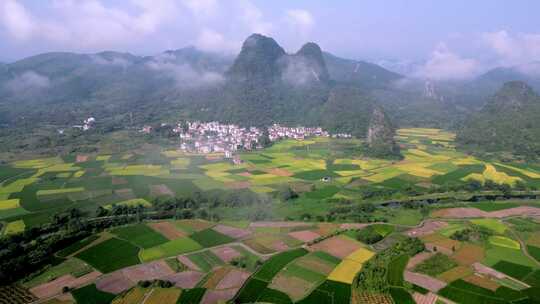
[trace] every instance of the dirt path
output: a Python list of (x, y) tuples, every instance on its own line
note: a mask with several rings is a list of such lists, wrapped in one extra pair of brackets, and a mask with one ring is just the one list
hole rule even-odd
[(520, 244), (521, 250), (524, 254), (526, 256), (531, 260), (538, 266), (540, 267), (540, 262), (530, 255), (527, 249), (526, 243), (523, 241), (515, 231), (514, 229), (509, 226), (507, 226), (512, 235), (517, 239)]

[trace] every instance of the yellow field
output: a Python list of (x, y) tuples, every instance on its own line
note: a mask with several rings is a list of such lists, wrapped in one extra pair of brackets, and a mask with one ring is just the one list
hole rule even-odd
[(502, 236), (491, 236), (489, 239), (489, 243), (498, 246), (514, 249), (518, 250), (521, 249), (520, 243), (512, 239)]
[(0, 210), (5, 210), (12, 209), (20, 207), (20, 204), (19, 199), (9, 199), (5, 200), (0, 200)]
[(495, 167), (491, 164), (485, 164), (485, 169), (482, 174), (476, 173), (472, 173), (462, 179), (465, 180), (477, 180), (483, 183), (487, 180), (490, 180), (498, 184), (505, 184), (514, 185), (518, 181), (522, 181), (522, 179), (518, 177), (511, 176), (503, 172), (497, 171)]
[(167, 169), (162, 168), (162, 166), (158, 165), (130, 165), (122, 167), (114, 166), (103, 166), (107, 170), (109, 174), (122, 176), (123, 175), (127, 176), (131, 175), (152, 176), (168, 175), (171, 172)]
[(147, 304), (176, 304), (179, 297), (181, 293), (181, 290), (176, 288), (154, 288), (144, 303)]
[(36, 194), (37, 196), (50, 195), (66, 193), (70, 193), (77, 192), (85, 191), (85, 188), (81, 187), (76, 187), (72, 188), (64, 188), (58, 189), (42, 190), (38, 190)]
[(96, 159), (98, 161), (107, 161), (109, 160), (111, 156), (109, 155), (99, 155), (101, 156), (97, 156)]
[(4, 235), (6, 235), (18, 233), (23, 232), (25, 228), (25, 224), (24, 224), (23, 220), (19, 220), (12, 222), (8, 223), (8, 224), (4, 231)]
[(533, 178), (540, 178), (540, 174), (538, 173), (523, 169), (507, 165), (499, 163), (496, 163), (496, 165), (510, 169), (520, 173), (528, 177)]
[(24, 187), (33, 183), (37, 181), (39, 179), (31, 177), (33, 178), (29, 178), (19, 179), (13, 182), (6, 186), (0, 186), (0, 194), (10, 194), (12, 193), (21, 192)]
[(76, 172), (73, 175), (74, 178), (78, 178), (82, 177), (83, 174), (84, 176), (85, 170), (80, 170)]
[[(137, 199), (132, 199), (119, 202), (114, 204), (114, 205), (125, 206), (136, 206), (141, 205), (145, 207), (149, 207), (153, 205), (152, 204), (146, 200), (141, 198), (135, 198)], [(112, 209), (113, 204), (109, 204), (109, 205), (104, 206), (105, 209)]]
[(329, 274), (328, 279), (334, 281), (340, 282), (348, 284), (352, 284), (357, 274), (362, 268), (363, 263), (370, 259), (370, 258), (374, 256), (374, 253), (364, 248), (360, 248), (348, 256), (338, 264), (338, 266)]

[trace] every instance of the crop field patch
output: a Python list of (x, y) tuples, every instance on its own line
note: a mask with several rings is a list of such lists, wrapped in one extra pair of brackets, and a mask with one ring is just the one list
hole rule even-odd
[(23, 220), (15, 220), (17, 221), (9, 222), (7, 225), (4, 229), (3, 233), (4, 235), (8, 235), (17, 234), (23, 232), (25, 228), (25, 224)]
[(182, 291), (176, 288), (154, 288), (150, 291), (149, 295), (144, 302), (146, 304), (176, 304), (180, 296)]
[(91, 284), (84, 287), (71, 291), (72, 296), (78, 304), (109, 304), (115, 297), (116, 295), (101, 291), (97, 289), (95, 284)]
[(535, 246), (531, 245), (527, 245), (527, 250), (530, 255), (535, 259), (540, 262), (540, 247)]
[(530, 267), (506, 261), (501, 261), (492, 266), (493, 268), (494, 269), (509, 276), (513, 277), (519, 280), (523, 278), (532, 272), (534, 270)]
[(335, 257), (342, 259), (346, 257), (357, 250), (361, 245), (360, 243), (355, 241), (351, 239), (346, 239), (338, 237), (332, 237), (315, 244), (311, 246), (314, 250), (321, 251), (325, 252)]
[(408, 255), (401, 255), (393, 260), (389, 263), (388, 268), (387, 278), (388, 282), (391, 286), (395, 286), (402, 287), (404, 283), (403, 273), (408, 263), (409, 259)]
[(352, 284), (352, 283), (358, 272), (362, 269), (363, 263), (370, 259), (374, 254), (374, 253), (364, 248), (360, 248), (349, 255), (343, 260), (338, 265), (328, 276), (328, 280), (345, 283), (346, 284)]
[(234, 239), (226, 235), (220, 233), (212, 229), (207, 229), (200, 231), (196, 232), (190, 236), (194, 240), (204, 247), (212, 247), (232, 242), (234, 241)]
[(448, 283), (467, 277), (473, 274), (473, 269), (469, 266), (457, 266), (438, 275), (437, 278)]
[(461, 265), (471, 265), (476, 262), (481, 262), (484, 258), (485, 254), (484, 253), (484, 249), (483, 247), (467, 243), (462, 246), (452, 255), (452, 259), (456, 261)]
[(307, 250), (301, 248), (297, 249), (280, 253), (273, 256), (262, 265), (259, 270), (255, 273), (253, 277), (260, 280), (267, 282), (271, 281), (275, 275), (281, 271), (281, 269), (294, 260), (303, 256), (307, 254)]
[(499, 246), (517, 250), (521, 249), (520, 243), (514, 240), (507, 237), (501, 236), (491, 236), (489, 239), (490, 244), (497, 246)]
[(490, 266), (497, 264), (498, 262), (505, 261), (525, 266), (534, 267), (535, 265), (534, 261), (529, 258), (523, 254), (521, 250), (518, 250), (500, 246), (494, 246), (490, 245), (485, 251), (485, 258), (483, 264)]
[(192, 261), (198, 268), (204, 272), (210, 271), (216, 267), (225, 264), (216, 254), (209, 250), (205, 251), (199, 252), (187, 255), (188, 259)]
[(317, 287), (312, 293), (305, 298), (296, 303), (305, 304), (313, 304), (317, 303), (330, 304), (346, 304), (350, 303), (351, 295), (351, 285), (333, 281), (327, 280), (322, 284)]
[(147, 226), (143, 224), (138, 224), (125, 227), (117, 228), (111, 232), (119, 237), (119, 238), (124, 239), (142, 248), (150, 248), (164, 243), (168, 241), (168, 239), (153, 230)]
[(291, 277), (284, 275), (278, 275), (272, 282), (269, 287), (283, 292), (287, 294), (293, 301), (297, 301), (303, 298), (308, 295), (309, 291), (315, 286), (314, 282), (307, 281), (302, 279), (298, 277)]
[(180, 230), (172, 223), (167, 221), (162, 221), (164, 222), (153, 222), (146, 224), (150, 227), (162, 235), (166, 238), (170, 240), (173, 240), (177, 238), (185, 237), (186, 233)]
[(189, 234), (203, 230), (210, 228), (214, 225), (213, 224), (207, 221), (198, 219), (195, 219), (191, 220), (179, 220), (174, 222), (175, 226)]
[(116, 238), (112, 238), (89, 248), (77, 254), (76, 257), (86, 262), (101, 272), (106, 273), (129, 266), (134, 265), (139, 263), (138, 255), (139, 249), (128, 242)]
[(511, 202), (478, 202), (471, 205), (473, 207), (487, 212), (503, 210), (512, 208), (517, 207), (519, 207), (519, 204)]
[(140, 254), (141, 259), (146, 262), (166, 257), (174, 256), (182, 254), (201, 249), (203, 248), (200, 244), (190, 238), (186, 237), (181, 237), (167, 242), (157, 246), (142, 250)]

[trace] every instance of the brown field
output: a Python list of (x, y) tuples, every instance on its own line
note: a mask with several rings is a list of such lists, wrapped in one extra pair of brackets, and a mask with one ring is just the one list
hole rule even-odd
[(290, 232), (288, 235), (303, 242), (309, 242), (314, 240), (320, 237), (320, 235), (312, 231), (306, 230), (308, 231), (300, 231)]
[(174, 282), (176, 287), (183, 288), (183, 289), (195, 287), (198, 282), (203, 278), (204, 274), (200, 272), (192, 271), (183, 271), (185, 272), (176, 273), (172, 275), (168, 276), (162, 279)]
[(219, 290), (207, 290), (201, 302), (203, 304), (207, 304), (224, 303), (233, 298), (234, 296), (237, 292), (239, 288), (235, 288), (237, 289)]
[(476, 262), (481, 262), (484, 258), (484, 251), (483, 247), (471, 244), (463, 244), (452, 256), (453, 259), (457, 261), (461, 265), (470, 265)]
[(423, 274), (416, 273), (408, 271), (404, 271), (404, 279), (409, 282), (417, 285), (431, 291), (435, 293), (446, 286), (447, 284), (446, 283), (442, 281)]
[(444, 227), (448, 226), (448, 223), (440, 221), (425, 221), (422, 226), (418, 228), (414, 228), (407, 231), (406, 234), (411, 237), (419, 237), (434, 233), (436, 231)]
[(150, 196), (154, 197), (163, 196), (167, 196), (172, 197), (175, 195), (173, 191), (169, 189), (166, 185), (162, 184), (158, 185), (150, 185)]
[(540, 208), (533, 207), (527, 206), (518, 207), (507, 209), (497, 211), (487, 212), (474, 208), (450, 208), (437, 210), (432, 213), (432, 217), (455, 218), (472, 218), (476, 217), (493, 218), (503, 218), (513, 216), (518, 216), (522, 215), (535, 217), (540, 216)]
[(438, 299), (437, 295), (434, 294), (430, 292), (425, 295), (416, 292), (413, 294), (413, 298), (417, 304), (433, 304), (437, 303), (437, 299)]
[(215, 226), (212, 229), (218, 232), (236, 239), (241, 239), (251, 235), (251, 231), (244, 229), (219, 224)]
[(448, 283), (452, 282), (456, 280), (461, 279), (470, 275), (474, 273), (471, 267), (463, 266), (457, 266), (437, 276), (437, 279), (439, 279)]
[(500, 285), (486, 277), (486, 276), (479, 274), (473, 274), (469, 276), (464, 278), (463, 280), (475, 285), (477, 285), (481, 287), (495, 291)]
[(223, 277), (221, 281), (217, 284), (216, 289), (227, 289), (241, 287), (248, 278), (249, 278), (250, 274), (247, 272), (236, 269), (232, 269), (227, 273), (225, 277)]
[(492, 277), (500, 279), (505, 279), (503, 278), (509, 277), (507, 275), (487, 266), (484, 265), (480, 263), (474, 263), (473, 266), (474, 270), (478, 273)]
[(281, 168), (274, 168), (272, 169), (267, 170), (267, 173), (278, 176), (287, 177), (293, 176), (295, 174), (285, 169)]
[(359, 244), (353, 241), (344, 238), (336, 237), (332, 237), (311, 246), (311, 250), (320, 250), (342, 259), (344, 258), (359, 248), (360, 248)]
[(303, 226), (306, 226), (306, 223), (302, 222), (284, 221), (279, 222), (279, 221), (272, 222), (268, 221), (262, 221), (258, 222), (252, 222), (249, 226), (250, 228), (263, 227), (285, 228), (286, 228)]
[(444, 209), (435, 210), (431, 215), (432, 217), (451, 218), (466, 218), (483, 217), (487, 217), (489, 213), (475, 208), (448, 208)]
[(250, 239), (243, 241), (244, 244), (252, 249), (257, 252), (263, 254), (267, 254), (275, 252), (274, 250), (265, 246), (258, 242), (257, 241), (257, 240), (253, 238), (251, 239)]
[(215, 269), (214, 269), (204, 284), (203, 287), (209, 289), (216, 289), (216, 287), (223, 278), (230, 272), (231, 268), (229, 267), (219, 267)]
[(184, 232), (176, 228), (176, 227), (173, 223), (167, 222), (157, 222), (153, 223), (150, 223), (147, 225), (168, 239), (171, 240), (182, 237), (187, 236)]
[(101, 274), (101, 273), (97, 271), (92, 272), (78, 278), (76, 278), (70, 274), (62, 276), (54, 280), (37, 286), (30, 289), (30, 292), (39, 298), (48, 298), (58, 294), (62, 293), (62, 288), (66, 286), (73, 288), (79, 287), (87, 284), (96, 280)]
[(156, 261), (148, 263), (137, 265), (130, 267), (122, 269), (123, 274), (130, 280), (136, 282), (144, 280), (152, 280), (171, 275), (175, 273), (167, 264), (165, 261)]
[(204, 220), (194, 219), (186, 219), (184, 220), (180, 220), (177, 222), (182, 223), (195, 231), (199, 231), (210, 228), (213, 224), (209, 222)]
[(315, 283), (312, 283), (297, 277), (278, 275), (272, 282), (269, 287), (274, 289), (279, 290), (289, 295), (293, 301), (297, 301), (305, 297), (308, 293), (314, 286)]
[(178, 255), (177, 259), (188, 268), (191, 270), (200, 271), (200, 268), (195, 264), (187, 257), (183, 255), (179, 256)]
[(353, 302), (351, 303), (360, 304), (391, 304), (394, 302), (393, 301), (389, 295), (382, 294), (366, 293), (360, 293), (353, 297)]
[(76, 158), (75, 162), (78, 163), (80, 163), (88, 161), (89, 156), (87, 155), (77, 155)]
[(212, 247), (211, 251), (222, 260), (227, 263), (228, 263), (234, 259), (239, 257), (242, 256), (240, 253), (233, 248), (226, 246), (223, 247), (213, 248)]
[(422, 252), (409, 259), (406, 269), (411, 269), (413, 268), (417, 265), (421, 263), (429, 258), (435, 254), (431, 252)]
[(122, 188), (124, 189), (120, 189), (114, 190), (114, 194), (125, 200), (133, 199), (136, 198), (136, 197), (132, 189), (128, 188)]
[(334, 232), (339, 228), (338, 224), (330, 223), (321, 223), (317, 224), (317, 229), (311, 230), (323, 236), (328, 235)]
[(251, 187), (251, 182), (247, 181), (236, 181), (232, 182), (228, 182), (224, 183), (225, 187), (230, 188), (228, 189), (233, 189), (237, 190), (242, 189), (246, 189), (250, 187)]
[(371, 224), (361, 223), (345, 223), (340, 225), (340, 229), (361, 229), (366, 227), (370, 225)]
[(118, 294), (122, 292), (127, 290), (136, 285), (136, 283), (126, 278), (122, 271), (123, 270), (119, 270), (101, 277), (96, 281), (96, 285), (97, 289), (114, 294)]
[(334, 268), (331, 264), (325, 262), (320, 259), (313, 256), (308, 255), (302, 257), (298, 259), (294, 262), (295, 264), (304, 268), (313, 270), (320, 273), (327, 275), (331, 273)]
[(238, 174), (236, 175), (238, 175), (246, 177), (249, 177), (253, 175), (249, 172), (243, 172)]
[(176, 304), (178, 299), (181, 294), (181, 290), (174, 288), (156, 288), (151, 290), (151, 292), (144, 302), (144, 304)]
[(438, 251), (440, 249), (446, 249), (446, 253), (445, 251), (440, 251), (446, 254), (452, 254), (453, 252), (452, 248), (453, 248), (457, 251), (460, 247), (461, 243), (459, 241), (453, 240), (451, 239), (438, 234), (432, 234), (421, 237), (421, 239), (426, 243), (426, 247), (429, 247), (432, 243), (432, 245), (437, 247)]

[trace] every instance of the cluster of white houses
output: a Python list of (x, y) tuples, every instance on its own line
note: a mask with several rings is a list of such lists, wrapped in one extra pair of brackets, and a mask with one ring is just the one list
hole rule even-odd
[[(247, 128), (232, 124), (224, 124), (216, 121), (210, 122), (187, 122), (178, 124), (173, 128), (173, 132), (179, 134), (180, 140), (180, 149), (187, 152), (204, 154), (213, 153), (224, 153), (226, 158), (232, 158), (234, 152), (240, 150), (250, 150), (263, 148), (260, 143), (260, 139), (263, 134), (263, 130), (256, 127), (251, 127)], [(275, 124), (267, 128), (269, 141), (275, 141), (287, 138), (302, 140), (306, 138), (315, 136), (348, 138), (352, 135), (343, 133), (337, 134), (331, 134), (320, 127), (287, 127)], [(148, 133), (151, 131), (151, 127), (145, 126), (140, 132)]]

